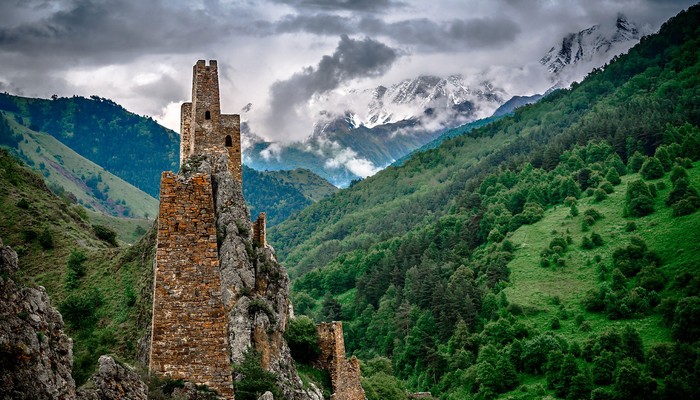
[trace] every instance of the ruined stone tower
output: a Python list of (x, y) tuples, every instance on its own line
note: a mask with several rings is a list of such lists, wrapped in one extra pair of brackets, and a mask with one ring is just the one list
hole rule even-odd
[(193, 69), (193, 79), (192, 102), (183, 103), (181, 107), (181, 135), (180, 164), (193, 155), (207, 154), (211, 155), (223, 152), (228, 152), (228, 167), (233, 176), (241, 182), (241, 171), (240, 115), (235, 114), (221, 114), (217, 61), (211, 59), (208, 66), (204, 60), (198, 60)]
[(349, 359), (346, 358), (345, 351), (342, 323), (337, 321), (328, 323), (320, 323), (317, 328), (321, 353), (316, 362), (317, 366), (328, 371), (331, 377), (332, 391), (331, 400), (366, 400), (365, 393), (360, 382), (360, 369), (359, 360), (354, 356)]
[[(188, 177), (168, 172), (162, 172), (154, 280), (152, 330), (149, 370), (153, 373), (209, 386), (226, 398), (233, 398), (232, 377), (227, 315), (222, 297), (223, 288), (218, 251), (214, 193), (211, 176), (204, 173), (196, 173)], [(226, 153), (228, 157), (226, 167), (234, 178), (241, 182), (240, 122), (239, 115), (222, 115), (220, 109), (217, 64), (212, 59), (208, 66), (201, 60), (194, 66), (192, 103), (183, 103), (181, 122), (181, 165), (192, 156), (213, 156)]]

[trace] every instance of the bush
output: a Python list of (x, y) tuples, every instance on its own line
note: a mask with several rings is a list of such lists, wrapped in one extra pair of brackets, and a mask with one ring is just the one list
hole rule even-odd
[(364, 388), (366, 397), (369, 400), (402, 400), (406, 399), (406, 394), (402, 387), (400, 382), (395, 377), (382, 372), (366, 377), (363, 376), (361, 380), (362, 387)]
[(66, 285), (68, 289), (72, 289), (77, 287), (80, 279), (85, 275), (86, 269), (83, 263), (87, 259), (85, 255), (82, 251), (76, 250), (72, 250), (67, 263), (67, 267), (68, 269), (66, 277)]
[(627, 187), (626, 198), (626, 205), (624, 214), (626, 215), (639, 217), (651, 214), (654, 210), (653, 206), (654, 202), (648, 186), (641, 180), (635, 180), (637, 181), (630, 182)]
[(116, 236), (116, 232), (104, 226), (100, 225), (93, 225), (93, 230), (97, 238), (105, 242), (114, 246), (117, 246)]
[(610, 194), (614, 193), (614, 188), (612, 184), (610, 182), (606, 181), (600, 185), (600, 188), (606, 192), (606, 194)]
[(591, 240), (594, 246), (602, 246), (604, 243), (602, 236), (594, 232), (591, 235)]
[(628, 232), (632, 232), (637, 230), (637, 224), (633, 221), (628, 221), (625, 227), (625, 231)]
[(594, 199), (597, 203), (598, 202), (605, 200), (608, 196), (605, 190), (601, 188), (597, 188), (594, 192)]
[(672, 334), (675, 339), (680, 341), (692, 343), (700, 338), (700, 298), (696, 296), (691, 297), (687, 297), (681, 300), (676, 307), (673, 320), (672, 330)]
[(260, 353), (249, 347), (244, 354), (244, 358), (242, 362), (233, 366), (234, 380), (234, 390), (237, 400), (256, 400), (267, 391), (270, 391), (275, 399), (285, 398), (276, 381), (276, 375), (262, 368), (261, 363), (262, 357)]
[(94, 326), (97, 321), (97, 315), (96, 311), (103, 301), (103, 297), (97, 289), (92, 290), (81, 294), (70, 294), (59, 307), (61, 314), (65, 320), (73, 329), (77, 330), (87, 328)]
[(628, 169), (632, 172), (639, 172), (644, 162), (644, 157), (640, 152), (636, 151), (635, 152), (628, 160)]
[(555, 317), (551, 320), (551, 322), (550, 326), (552, 330), (557, 330), (561, 328), (561, 324), (559, 318)]
[(697, 202), (695, 202), (690, 199), (682, 199), (673, 205), (673, 216), (683, 216), (688, 215), (694, 213), (698, 209)]
[(24, 197), (17, 202), (17, 207), (21, 208), (22, 209), (28, 209), (30, 204), (29, 203)]
[(605, 177), (605, 178), (609, 183), (613, 185), (617, 185), (621, 183), (621, 179), (617, 169), (613, 168), (610, 168), (608, 172)]
[(53, 235), (49, 229), (48, 228), (44, 228), (44, 229), (38, 236), (38, 241), (41, 247), (45, 250), (53, 249), (54, 247), (54, 240)]
[(304, 363), (310, 363), (317, 359), (321, 352), (319, 345), (319, 337), (314, 323), (308, 316), (301, 316), (290, 320), (284, 335), (289, 346), (292, 356), (296, 361)]
[(664, 169), (660, 161), (655, 157), (648, 157), (640, 169), (640, 173), (644, 179), (649, 180), (657, 179), (663, 177), (664, 173)]

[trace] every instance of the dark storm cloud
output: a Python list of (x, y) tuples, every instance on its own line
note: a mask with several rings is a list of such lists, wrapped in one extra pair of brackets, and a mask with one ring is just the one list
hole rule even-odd
[(385, 73), (400, 55), (396, 50), (389, 47), (382, 43), (369, 38), (361, 40), (356, 40), (343, 35), (334, 53), (323, 57), (316, 67), (308, 67), (284, 81), (277, 81), (270, 88), (271, 110), (268, 120), (270, 127), (275, 130), (282, 131), (296, 113), (295, 108), (309, 100), (316, 94), (321, 94), (337, 88), (341, 84), (347, 81), (358, 78), (376, 77)]
[(330, 14), (317, 14), (315, 15), (289, 15), (278, 22), (276, 29), (277, 33), (294, 32), (304, 32), (320, 35), (331, 35), (360, 33), (376, 36), (386, 36), (401, 44), (415, 47), (422, 52), (447, 51), (471, 49), (497, 45), (514, 41), (521, 28), (513, 21), (504, 17), (461, 19), (442, 22), (433, 21), (425, 18), (419, 19), (411, 19), (390, 23), (374, 17), (366, 17), (359, 19)]
[(305, 32), (320, 35), (325, 35), (336, 36), (344, 34), (351, 34), (357, 32), (357, 24), (354, 19), (331, 14), (318, 14), (314, 15), (288, 15), (276, 23), (276, 32), (280, 33), (301, 32)]
[[(0, 51), (45, 57), (53, 55), (60, 59), (77, 56), (85, 63), (109, 61), (117, 62), (120, 57), (138, 56), (145, 53), (156, 54), (187, 51), (214, 40), (216, 35), (225, 34), (236, 28), (226, 23), (227, 11), (216, 2), (207, 2), (207, 7), (197, 10), (175, 7), (160, 1), (114, 1), (78, 0), (73, 2), (62, 2), (63, 7), (41, 18), (14, 25), (4, 23), (0, 28)], [(19, 14), (26, 10), (16, 7), (15, 12)]]
[(279, 3), (286, 4), (299, 9), (341, 10), (360, 11), (374, 11), (385, 10), (394, 7), (399, 7), (403, 5), (403, 2), (388, 0), (278, 0)]

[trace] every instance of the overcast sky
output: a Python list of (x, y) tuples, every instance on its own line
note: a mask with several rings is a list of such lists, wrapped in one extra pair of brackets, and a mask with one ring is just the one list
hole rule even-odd
[(218, 59), (223, 113), (238, 113), (250, 102), (253, 108), (243, 118), (249, 118), (254, 132), (269, 139), (300, 138), (286, 131), (303, 112), (303, 104), (329, 91), (386, 85), (423, 74), (442, 75), (458, 73), (466, 76), (484, 75), (512, 94), (532, 94), (546, 89), (546, 81), (531, 78), (540, 58), (568, 32), (575, 32), (596, 24), (613, 24), (619, 11), (646, 31), (655, 31), (663, 22), (695, 1), (631, 0), (616, 1), (492, 0), (334, 0), (188, 0), (0, 0), (0, 90), (32, 97), (95, 95), (112, 99), (135, 113), (152, 116), (168, 127), (179, 131), (179, 103), (190, 100), (192, 67), (198, 59)]

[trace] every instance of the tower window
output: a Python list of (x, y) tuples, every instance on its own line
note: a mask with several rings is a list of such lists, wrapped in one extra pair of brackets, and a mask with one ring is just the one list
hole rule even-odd
[(211, 115), (210, 111), (205, 111), (205, 120), (209, 120), (211, 119)]
[(228, 147), (232, 147), (232, 140), (231, 135), (227, 135), (225, 138), (225, 146)]

